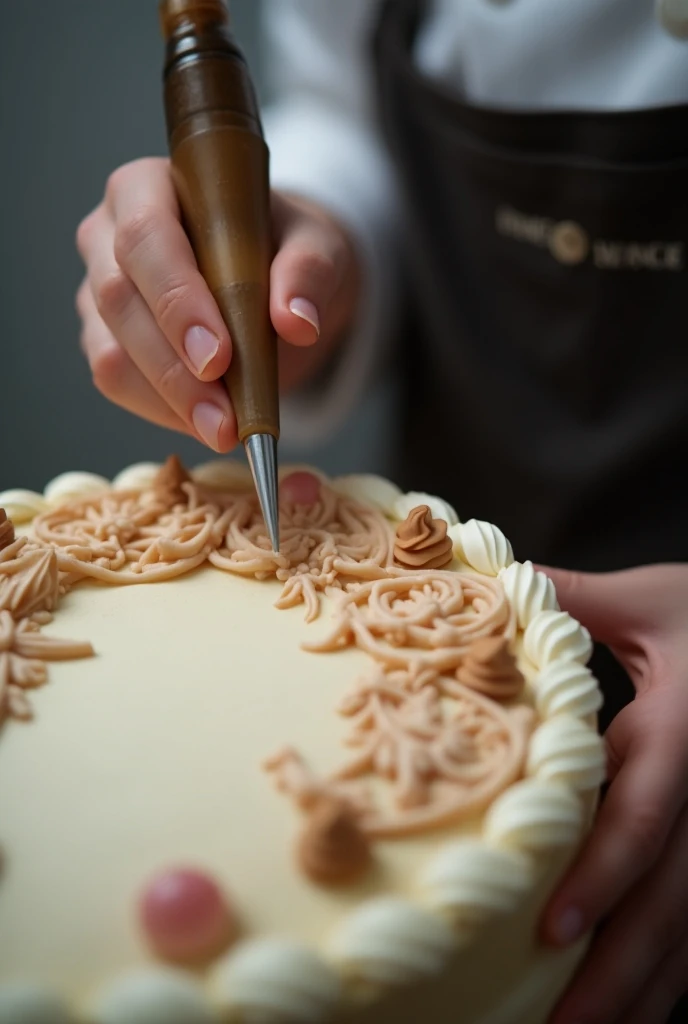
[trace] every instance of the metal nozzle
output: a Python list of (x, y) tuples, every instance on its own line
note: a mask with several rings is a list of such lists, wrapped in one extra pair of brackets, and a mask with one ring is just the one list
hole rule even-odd
[(279, 552), (279, 519), (277, 469), (277, 439), (270, 433), (255, 433), (246, 438), (244, 445), (270, 540), (274, 551)]

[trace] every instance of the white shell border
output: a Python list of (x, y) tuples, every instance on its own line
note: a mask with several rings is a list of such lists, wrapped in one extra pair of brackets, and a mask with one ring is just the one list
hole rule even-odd
[[(500, 577), (523, 632), (523, 652), (534, 668), (533, 697), (540, 719), (529, 746), (525, 778), (505, 790), (485, 814), (483, 835), (444, 843), (419, 873), (416, 901), (390, 896), (372, 897), (344, 916), (321, 952), (292, 941), (270, 937), (241, 940), (211, 971), (209, 993), (183, 972), (161, 967), (144, 968), (121, 976), (99, 990), (83, 1018), (71, 1012), (51, 993), (34, 984), (0, 984), (0, 1024), (30, 1019), (37, 1024), (139, 1024), (211, 1024), (232, 1010), (233, 1019), (256, 1018), (266, 1022), (325, 1020), (347, 996), (350, 982), (369, 982), (381, 990), (438, 973), (457, 948), (470, 942), (476, 928), (492, 916), (514, 912), (537, 880), (545, 852), (578, 843), (584, 824), (583, 793), (599, 787), (605, 775), (604, 747), (593, 723), (603, 700), (596, 680), (585, 666), (592, 650), (589, 633), (558, 606), (552, 582), (528, 562), (515, 562), (509, 542), (497, 527), (478, 520), (461, 521), (453, 508), (439, 497), (415, 492), (404, 494), (388, 480), (372, 475), (354, 475), (328, 480), (332, 488), (378, 508), (390, 520), (402, 521), (414, 505), (428, 504), (434, 516), (446, 519), (456, 559), (453, 567)], [(141, 490), (151, 485), (160, 464), (140, 463), (123, 470), (112, 481), (88, 472), (67, 472), (50, 481), (42, 494), (19, 489), (0, 493), (0, 505), (19, 526), (52, 507), (105, 490)], [(234, 460), (214, 460), (197, 466), (190, 474), (201, 486), (224, 491), (243, 489), (251, 480), (247, 466)], [(328, 478), (310, 467), (284, 466), (279, 476), (302, 468)]]

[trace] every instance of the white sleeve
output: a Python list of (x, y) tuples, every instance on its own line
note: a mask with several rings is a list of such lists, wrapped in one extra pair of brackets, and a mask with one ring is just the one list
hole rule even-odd
[(346, 226), (358, 246), (363, 268), (363, 292), (357, 321), (322, 380), (281, 402), (284, 439), (302, 445), (333, 433), (343, 422), (373, 378), (393, 328), (394, 226), (398, 221), (394, 179), (376, 123), (371, 52), (372, 34), (379, 7), (377, 0), (264, 0), (264, 31), (266, 46), (266, 70), (276, 100), (262, 115), (271, 157), (272, 187), (299, 194), (326, 207)]

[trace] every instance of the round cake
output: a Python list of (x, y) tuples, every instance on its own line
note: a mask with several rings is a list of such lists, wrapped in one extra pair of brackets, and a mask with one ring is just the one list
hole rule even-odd
[(247, 468), (229, 459), (187, 470), (173, 456), (164, 466), (136, 464), (111, 481), (87, 473), (65, 473), (39, 494), (14, 489), (0, 498), (0, 1024), (282, 1024), (322, 1021), (388, 1024), (543, 1024), (585, 950), (586, 940), (566, 950), (547, 949), (538, 938), (539, 913), (590, 829), (604, 772), (604, 752), (596, 725), (601, 690), (587, 667), (592, 641), (583, 627), (559, 608), (551, 581), (528, 562), (515, 562), (509, 542), (495, 525), (459, 516), (441, 497), (402, 491), (378, 476), (329, 478), (307, 467), (289, 467), (280, 474), (280, 553), (272, 552)]

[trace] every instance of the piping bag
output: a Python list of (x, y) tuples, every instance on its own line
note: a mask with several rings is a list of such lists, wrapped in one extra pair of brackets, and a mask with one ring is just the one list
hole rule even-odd
[(277, 456), (279, 414), (276, 337), (269, 316), (269, 279), (273, 248), (270, 214), (269, 155), (263, 135), (255, 93), (246, 62), (230, 33), (228, 10), (223, 0), (160, 0), (159, 11), (166, 52), (164, 75), (164, 103), (172, 173), (185, 227), (200, 270), (217, 303), (232, 339), (233, 355), (225, 380), (236, 415), (239, 440), (244, 444), (270, 540), (275, 551), (279, 551)]

